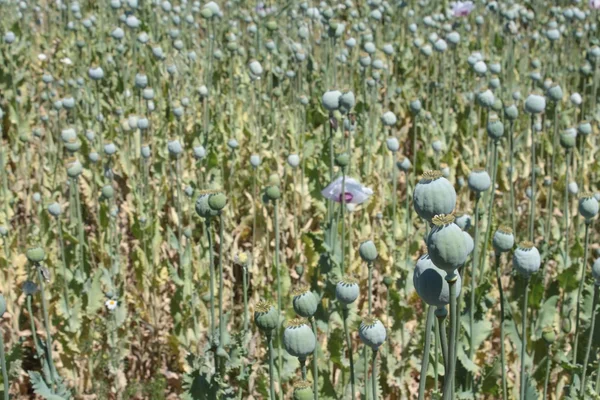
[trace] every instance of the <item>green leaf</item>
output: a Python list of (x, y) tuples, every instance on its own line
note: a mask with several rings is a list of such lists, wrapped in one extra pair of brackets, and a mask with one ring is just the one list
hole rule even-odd
[(35, 393), (40, 396), (47, 400), (66, 400), (62, 397), (54, 394), (43, 379), (40, 373), (35, 371), (27, 371), (33, 388)]
[(92, 278), (91, 283), (88, 289), (87, 294), (87, 302), (86, 311), (87, 315), (91, 315), (97, 312), (100, 307), (102, 307), (102, 301), (104, 297), (101, 287), (101, 281), (102, 273), (101, 271), (97, 271)]
[(557, 315), (557, 304), (559, 297), (556, 295), (551, 297), (546, 300), (541, 308), (536, 321), (536, 327), (535, 334), (536, 338), (540, 338), (542, 334), (542, 331), (545, 327), (552, 326), (556, 315)]

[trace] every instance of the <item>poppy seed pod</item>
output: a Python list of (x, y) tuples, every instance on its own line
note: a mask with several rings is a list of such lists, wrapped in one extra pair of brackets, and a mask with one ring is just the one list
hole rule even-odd
[(397, 119), (394, 113), (390, 111), (387, 111), (382, 115), (381, 120), (383, 125), (386, 126), (393, 126), (397, 123)]
[(354, 106), (356, 102), (354, 93), (351, 91), (344, 91), (339, 98), (339, 107), (341, 112), (342, 110), (342, 113), (348, 113)]
[(419, 99), (415, 99), (411, 101), (410, 100), (409, 107), (412, 114), (416, 115), (420, 113), (422, 109), (422, 105)]
[(482, 60), (478, 61), (473, 65), (473, 70), (479, 75), (485, 75), (487, 72), (487, 66), (484, 61), (480, 61)]
[(464, 231), (466, 231), (470, 229), (472, 222), (472, 218), (470, 215), (466, 214), (456, 214), (455, 220), (454, 222)]
[(102, 198), (107, 199), (107, 200), (113, 198), (114, 194), (114, 189), (110, 184), (106, 184), (108, 185), (103, 186), (101, 190), (101, 194)]
[(236, 139), (230, 139), (227, 144), (228, 147), (232, 150), (237, 150), (235, 149), (239, 148), (239, 144)]
[(431, 220), (434, 226), (427, 238), (427, 245), (428, 253), (435, 266), (449, 273), (453, 273), (458, 268), (464, 264), (468, 256), (468, 245), (459, 226), (454, 223), (454, 216), (450, 214), (445, 215), (437, 215)]
[(504, 132), (504, 126), (496, 114), (489, 115), (487, 126), (487, 133), (494, 141), (498, 141), (503, 136)]
[(581, 105), (583, 100), (581, 95), (578, 93), (574, 93), (570, 96), (570, 100), (572, 104), (576, 106), (580, 106)]
[(250, 162), (253, 167), (256, 168), (260, 165), (261, 161), (261, 160), (259, 155), (253, 154), (250, 158)]
[(97, 81), (102, 80), (104, 76), (104, 72), (102, 68), (98, 66), (97, 67), (93, 67), (89, 68), (88, 73), (88, 75), (92, 80)]
[(74, 159), (67, 161), (66, 168), (68, 177), (73, 179), (78, 177), (82, 173), (83, 169), (83, 167), (79, 160), (75, 159)]
[(146, 159), (150, 158), (151, 154), (151, 150), (149, 145), (145, 144), (143, 144), (140, 151), (143, 158)]
[(316, 346), (316, 339), (312, 330), (305, 320), (300, 318), (296, 318), (288, 322), (283, 334), (283, 343), (285, 348), (288, 353), (302, 360), (306, 360), (307, 356), (313, 353)]
[(26, 256), (29, 261), (34, 264), (38, 264), (45, 260), (45, 254), (44, 250), (40, 247), (33, 247), (35, 248), (31, 248), (26, 251)]
[(411, 166), (411, 162), (409, 158), (404, 156), (399, 156), (398, 160), (396, 163), (397, 168), (404, 172), (406, 172), (410, 170)]
[(310, 382), (302, 380), (295, 383), (294, 386), (292, 400), (313, 400), (314, 396), (312, 385)]
[(541, 263), (541, 258), (538, 250), (532, 242), (526, 241), (519, 244), (513, 255), (513, 268), (521, 275), (527, 278), (539, 270)]
[(290, 154), (287, 159), (287, 162), (289, 166), (293, 168), (297, 168), (299, 166), (300, 162), (300, 157), (296, 154)]
[(350, 159), (349, 155), (346, 153), (342, 153), (338, 155), (337, 154), (335, 161), (336, 165), (342, 168), (348, 166)]
[(478, 104), (482, 107), (491, 108), (493, 105), (495, 101), (495, 97), (492, 91), (488, 89), (482, 89), (477, 95), (476, 99)]
[(375, 351), (385, 342), (387, 335), (385, 327), (378, 319), (368, 316), (361, 323), (359, 329), (359, 335), (363, 343), (368, 346)]
[(574, 128), (569, 128), (565, 130), (560, 134), (560, 143), (563, 148), (568, 149), (574, 148), (576, 144), (577, 130)]
[(511, 121), (515, 121), (518, 117), (519, 115), (517, 106), (514, 104), (512, 104), (506, 107), (505, 106), (504, 112), (507, 119)]
[(376, 260), (378, 256), (378, 252), (376, 247), (372, 240), (367, 240), (369, 241), (362, 242), (359, 247), (359, 253), (364, 262), (371, 263)]
[(562, 88), (557, 84), (552, 84), (548, 90), (547, 91), (547, 96), (554, 102), (558, 102), (562, 100), (563, 94)]
[(513, 233), (511, 228), (506, 226), (500, 226), (494, 234), (492, 241), (493, 246), (496, 252), (501, 253), (510, 251), (513, 247), (515, 242)]
[(268, 200), (274, 201), (278, 200), (281, 196), (281, 193), (278, 185), (271, 185), (266, 188), (265, 193), (266, 196)]
[(579, 134), (586, 136), (591, 134), (592, 132), (592, 126), (590, 122), (586, 121), (581, 121), (578, 126), (577, 130)]
[[(424, 254), (417, 261), (413, 275), (413, 284), (418, 295), (426, 304), (438, 307), (443, 307), (448, 304), (450, 300), (449, 291), (449, 285), (445, 278), (448, 273), (436, 267), (431, 260), (428, 254)], [(456, 296), (458, 298), (462, 288), (462, 282), (459, 274), (456, 284), (457, 289)]]
[(117, 148), (115, 144), (113, 143), (109, 143), (104, 145), (104, 151), (106, 155), (111, 156), (115, 154), (117, 150)]
[(463, 235), (467, 245), (467, 250), (468, 254), (471, 254), (474, 249), (474, 241), (470, 234), (467, 231), (466, 233), (463, 229)]
[(209, 196), (208, 203), (210, 208), (215, 211), (219, 212), (224, 208), (227, 203), (227, 198), (224, 193), (216, 193), (214, 194), (210, 194)]
[(211, 208), (209, 204), (209, 200), (210, 194), (201, 194), (197, 199), (195, 203), (195, 210), (199, 216), (208, 219), (218, 215), (218, 211)]
[(48, 206), (48, 212), (54, 217), (59, 217), (62, 211), (61, 208), (60, 204), (56, 202), (54, 202)]
[(573, 195), (577, 195), (578, 191), (578, 184), (575, 182), (573, 181), (568, 184), (568, 189), (569, 193)]
[(525, 101), (525, 111), (531, 114), (538, 114), (544, 112), (546, 105), (546, 100), (544, 96), (534, 94), (530, 94)]
[(487, 191), (491, 186), (491, 179), (487, 171), (483, 168), (476, 168), (468, 175), (468, 184), (469, 188), (479, 195), (483, 192)]
[(169, 154), (174, 157), (178, 157), (183, 151), (183, 149), (179, 140), (172, 140), (170, 141), (169, 141), (167, 146)]
[(388, 150), (390, 150), (392, 152), (397, 152), (399, 149), (400, 145), (398, 139), (394, 137), (390, 137), (386, 139), (386, 143)]
[(251, 74), (255, 77), (260, 77), (263, 73), (263, 68), (259, 61), (255, 60), (251, 60), (248, 65), (249, 70)]
[(324, 93), (322, 97), (322, 104), (324, 108), (330, 112), (337, 110), (340, 106), (340, 98), (343, 94), (337, 90), (331, 90)]
[(441, 171), (426, 171), (415, 187), (414, 192), (414, 199), (413, 201), (415, 210), (420, 217), (428, 221), (432, 220), (434, 216), (442, 214), (448, 214), (452, 212), (456, 205), (456, 193), (454, 188), (450, 182), (442, 176)]
[(579, 212), (585, 219), (587, 223), (598, 214), (599, 210), (599, 204), (595, 197), (594, 197), (592, 193), (582, 193), (579, 198), (579, 204), (578, 206)]
[(595, 281), (595, 285), (600, 286), (600, 258), (599, 258), (595, 260), (592, 266), (592, 275)]
[(256, 325), (262, 332), (267, 334), (271, 334), (273, 330), (277, 328), (279, 319), (279, 316), (277, 311), (273, 305), (267, 302), (261, 301), (256, 305), (254, 315), (254, 320)]
[(294, 290), (292, 293), (293, 297), (293, 307), (296, 313), (301, 317), (308, 318), (312, 317), (315, 313), (317, 309), (319, 303), (318, 299), (313, 292), (309, 290), (309, 288), (304, 286)]
[(346, 306), (353, 303), (358, 298), (359, 294), (359, 288), (358, 281), (355, 279), (349, 276), (345, 277), (336, 284), (336, 299), (342, 304)]
[(64, 145), (65, 149), (71, 153), (74, 153), (78, 151), (81, 147), (81, 142), (79, 139), (75, 138), (76, 139), (71, 139), (66, 143)]

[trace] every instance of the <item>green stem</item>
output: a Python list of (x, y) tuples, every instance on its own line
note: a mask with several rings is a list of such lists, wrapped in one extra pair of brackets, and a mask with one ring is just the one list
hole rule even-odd
[(446, 371), (443, 389), (443, 400), (451, 400), (454, 398), (453, 383), (455, 374), (456, 358), (456, 349), (455, 345), (458, 315), (457, 314), (456, 289), (457, 274), (454, 271), (446, 276), (446, 280), (449, 284), (450, 306), (450, 316), (451, 320), (450, 335), (450, 341), (448, 349), (448, 370)]
[[(475, 299), (476, 277), (478, 258), (479, 230), (479, 207), (481, 195), (477, 192), (475, 203), (474, 216), (475, 220), (474, 225), (475, 236), (473, 254), (471, 266), (470, 304), (469, 311), (469, 320), (470, 332), (473, 332), (474, 328), (474, 317)], [(472, 360), (474, 355), (474, 338), (472, 334), (469, 334), (469, 360)], [(468, 381), (470, 381), (470, 372)]]
[[(176, 163), (175, 180), (176, 187), (177, 197), (176, 203), (178, 224), (177, 223), (178, 235), (178, 244), (179, 242), (178, 251), (179, 260), (178, 273), (183, 269), (182, 261), (183, 259), (183, 228), (182, 230), (183, 222), (182, 218), (181, 197), (181, 187), (180, 180), (181, 168), (179, 156), (174, 163)], [(220, 248), (222, 247), (222, 243), (220, 243)]]
[[(346, 338), (346, 343), (348, 348), (348, 352), (350, 369), (351, 391), (351, 398), (354, 400), (355, 398), (355, 376), (354, 371), (353, 352), (350, 334), (348, 328), (348, 323), (347, 323), (349, 312), (348, 308), (344, 304), (343, 309), (343, 318), (344, 330)], [(365, 371), (366, 376), (367, 371)]]
[(447, 311), (445, 307), (440, 308), (436, 309), (436, 315), (438, 322), (438, 329), (439, 333), (442, 352), (443, 361), (444, 361), (445, 370), (447, 369), (448, 351), (448, 343), (446, 333), (446, 326), (445, 328), (446, 323)]
[(595, 323), (596, 309), (598, 302), (599, 290), (600, 290), (598, 285), (594, 284), (594, 293), (592, 306), (591, 317), (591, 321), (587, 345), (584, 360), (583, 366), (583, 370), (581, 382), (580, 393), (582, 397), (584, 396), (586, 387), (586, 375), (588, 364), (590, 351), (591, 349), (594, 333)]
[(576, 301), (576, 324), (574, 344), (573, 351), (573, 364), (577, 364), (577, 360), (579, 337), (580, 323), (581, 301), (585, 279), (586, 266), (587, 262), (588, 255), (589, 235), (589, 231), (590, 221), (586, 220), (585, 225), (584, 250), (584, 256), (581, 267), (580, 271), (579, 284)]
[(547, 398), (547, 392), (551, 368), (551, 364), (552, 360), (550, 356), (550, 345), (548, 348), (548, 356), (546, 360), (546, 370), (544, 384), (543, 395), (542, 400), (546, 400)]
[(44, 281), (41, 271), (41, 267), (36, 265), (35, 267), (37, 271), (38, 279), (40, 287), (40, 292), (42, 301), (42, 305), (44, 320), (44, 324), (47, 336), (46, 341), (47, 355), (51, 378), (52, 380), (51, 386), (54, 388), (55, 378), (55, 368), (52, 356), (52, 339), (50, 325), (50, 319), (49, 319), (47, 302), (45, 294)]
[(564, 185), (565, 183), (564, 194), (564, 212), (563, 210), (564, 218), (564, 227), (565, 231), (564, 238), (564, 269), (567, 269), (569, 266), (569, 252), (568, 254), (569, 246), (569, 195), (568, 187), (569, 179), (569, 171), (571, 152), (570, 150), (567, 150), (566, 155), (566, 164), (565, 162), (566, 169), (565, 178)]
[(548, 214), (545, 234), (550, 238), (551, 232), (551, 224), (553, 212), (553, 191), (555, 171), (555, 163), (556, 153), (558, 149), (558, 103), (555, 103), (554, 111), (553, 132), (553, 143), (551, 160), (550, 169), (550, 177), (551, 183), (549, 187), (548, 198), (548, 205), (547, 210)]
[[(318, 400), (318, 355), (317, 350), (318, 352), (318, 346), (315, 346), (315, 349), (313, 353), (313, 386), (314, 400)], [(310, 318), (312, 327), (313, 333), (318, 343), (317, 329), (317, 325), (314, 316)]]
[[(484, 246), (479, 263), (479, 276), (483, 277), (486, 261), (485, 263), (486, 258), (484, 258), (486, 253), (485, 250), (487, 246), (491, 239), (491, 231), (493, 220), (493, 214), (495, 194), (495, 189), (497, 173), (498, 163), (498, 142), (493, 140), (492, 145), (493, 158), (492, 163), (493, 163), (491, 171), (492, 176), (491, 185), (491, 190), (489, 194), (488, 215), (486, 229), (484, 239)], [(478, 243), (477, 241), (474, 243)]]
[(224, 287), (223, 272), (223, 259), (224, 237), (224, 224), (223, 213), (219, 211), (219, 259), (218, 263), (219, 273), (219, 346), (223, 346), (225, 333), (225, 328), (223, 310)]
[[(274, 259), (277, 277), (277, 293), (278, 311), (278, 315), (281, 316), (282, 310), (281, 280), (280, 274), (279, 259), (279, 249), (280, 245), (279, 241), (280, 237), (279, 233), (278, 214), (278, 200), (274, 200), (274, 218), (275, 252)], [(278, 340), (278, 367), (279, 375), (281, 375), (283, 366), (282, 353), (282, 341), (280, 337)]]
[[(214, 255), (213, 242), (211, 230), (211, 221), (209, 217), (205, 221), (205, 229), (207, 237), (208, 242), (209, 254), (209, 276), (210, 298), (210, 336), (211, 344), (214, 348), (215, 330), (215, 318), (214, 297), (215, 299), (214, 290), (214, 273), (215, 275), (214, 266)], [(215, 368), (217, 368), (217, 364), (216, 349), (215, 349)]]
[(306, 359), (299, 359), (299, 360), (301, 367), (301, 371), (302, 379), (305, 380), (306, 380), (307, 374)]
[(372, 312), (372, 271), (373, 267), (372, 262), (368, 262), (367, 267), (368, 265), (368, 312), (370, 316)]
[(5, 351), (4, 346), (3, 332), (0, 329), (0, 359), (2, 371), (4, 390), (4, 400), (9, 400), (9, 384), (8, 373), (6, 365)]
[(85, 254), (84, 251), (84, 229), (82, 216), (80, 199), (79, 192), (77, 185), (77, 178), (72, 178), (72, 187), (74, 191), (75, 196), (76, 208), (78, 223), (78, 238), (79, 244), (78, 242), (79, 256), (80, 258), (79, 263), (79, 267), (82, 268), (84, 267)]
[(435, 310), (434, 306), (429, 305), (428, 308), (426, 319), (425, 336), (425, 340), (423, 352), (423, 356), (421, 366), (419, 384), (418, 400), (423, 400), (426, 386), (427, 371), (429, 362), (429, 356), (431, 344), (431, 334), (433, 322), (433, 318)]
[(510, 207), (511, 221), (513, 232), (516, 232), (516, 227), (515, 204), (515, 191), (513, 182), (514, 164), (514, 139), (513, 135), (514, 127), (514, 122), (510, 120), (509, 129), (509, 136), (508, 134), (509, 142), (509, 166), (510, 164), (509, 173), (510, 199)]
[(275, 395), (274, 384), (273, 374), (274, 370), (274, 358), (273, 351), (272, 334), (268, 334), (267, 336), (269, 356), (269, 372), (270, 394), (270, 400), (274, 400), (276, 399)]
[(345, 196), (345, 183), (346, 177), (344, 168), (342, 168), (342, 191), (340, 204), (341, 232), (341, 255), (340, 266), (342, 277), (345, 273), (345, 268), (344, 264), (345, 254), (345, 211), (346, 207)]
[(392, 179), (393, 183), (392, 200), (392, 243), (395, 243), (396, 233), (396, 214), (397, 192), (397, 168), (395, 164), (396, 158), (396, 154), (395, 150), (392, 154)]
[(247, 335), (249, 326), (249, 321), (248, 298), (248, 276), (247, 265), (245, 265), (244, 264), (242, 274), (243, 272), (243, 292), (244, 300), (243, 298), (244, 304), (244, 335)]
[(63, 294), (65, 299), (65, 303), (68, 316), (70, 317), (71, 315), (69, 303), (69, 298), (68, 287), (69, 283), (67, 280), (66, 274), (67, 266), (66, 261), (64, 240), (63, 236), (62, 227), (60, 216), (57, 216), (57, 225), (59, 245), (61, 254), (62, 265), (63, 283), (64, 287), (63, 288)]
[(525, 361), (527, 342), (526, 321), (527, 323), (527, 309), (529, 290), (529, 285), (530, 281), (529, 278), (525, 278), (526, 280), (524, 297), (523, 301), (522, 316), (522, 330), (521, 357), (520, 380), (520, 399), (524, 399), (525, 391)]
[(536, 158), (535, 135), (534, 120), (534, 116), (532, 113), (531, 120), (531, 138), (532, 142), (531, 147), (531, 166), (532, 170), (531, 175), (531, 206), (530, 210), (529, 233), (529, 240), (534, 243), (535, 221), (535, 213), (536, 191), (536, 175), (535, 166)]
[(373, 350), (372, 359), (372, 378), (371, 380), (372, 384), (373, 400), (377, 400), (378, 398), (378, 384), (377, 363), (377, 359), (378, 349)]
[(40, 343), (37, 336), (37, 329), (35, 323), (34, 316), (32, 308), (31, 301), (32, 296), (28, 295), (27, 298), (27, 308), (30, 318), (30, 322), (32, 333), (33, 340), (36, 351), (36, 355), (39, 360), (43, 356), (43, 352), (40, 346)]
[(507, 390), (506, 365), (505, 343), (504, 342), (505, 337), (504, 328), (505, 313), (504, 310), (504, 294), (502, 285), (501, 281), (500, 260), (500, 253), (495, 253), (495, 262), (496, 278), (499, 292), (500, 296), (500, 334), (501, 356), (502, 380), (502, 388), (503, 400), (507, 400), (508, 393)]

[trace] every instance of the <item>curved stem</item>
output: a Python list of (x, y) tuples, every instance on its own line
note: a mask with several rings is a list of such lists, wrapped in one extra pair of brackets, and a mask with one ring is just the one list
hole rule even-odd
[(583, 399), (585, 392), (586, 386), (586, 374), (588, 365), (589, 357), (593, 339), (595, 324), (596, 309), (598, 302), (599, 290), (600, 290), (598, 285), (594, 284), (594, 292), (591, 315), (591, 321), (590, 328), (586, 350), (584, 359), (582, 377), (581, 382), (580, 393)]
[[(350, 334), (348, 329), (348, 325), (347, 321), (349, 312), (347, 306), (343, 306), (343, 321), (347, 347), (348, 347), (348, 352), (350, 369), (351, 391), (351, 398), (354, 400), (355, 398), (355, 379), (353, 357), (353, 351), (351, 343), (351, 339)], [(365, 371), (366, 376), (367, 371)]]
[(574, 344), (573, 351), (573, 364), (577, 364), (577, 360), (579, 337), (580, 323), (581, 301), (585, 279), (586, 266), (587, 262), (588, 255), (589, 235), (589, 228), (590, 222), (586, 220), (585, 225), (584, 250), (584, 256), (581, 267), (580, 272), (579, 284), (576, 301), (576, 324)]
[(507, 400), (508, 394), (507, 388), (506, 365), (505, 343), (504, 342), (505, 337), (504, 328), (505, 313), (504, 308), (504, 294), (501, 281), (500, 260), (500, 253), (495, 253), (495, 262), (496, 278), (499, 292), (500, 296), (500, 334), (501, 356), (502, 380), (502, 390), (503, 400)]
[(429, 356), (431, 344), (431, 334), (435, 309), (434, 306), (429, 305), (426, 318), (425, 337), (425, 341), (423, 351), (423, 356), (421, 366), (419, 383), (418, 400), (423, 400), (425, 391), (426, 384), (427, 372), (429, 361)]
[[(315, 349), (313, 353), (313, 386), (314, 400), (318, 400), (318, 352), (318, 346), (315, 346)], [(316, 321), (314, 316), (310, 318), (313, 332), (318, 344), (317, 328)]]
[(509, 142), (509, 166), (510, 164), (509, 173), (510, 201), (510, 207), (511, 221), (513, 232), (516, 232), (516, 227), (515, 204), (515, 191), (513, 182), (514, 164), (514, 139), (513, 135), (514, 127), (514, 122), (510, 120), (509, 129), (509, 136), (508, 134)]
[(443, 400), (451, 400), (454, 398), (453, 383), (455, 374), (456, 356), (456, 349), (455, 345), (458, 315), (457, 313), (456, 290), (457, 275), (455, 271), (447, 275), (446, 279), (449, 285), (450, 305), (450, 316), (451, 320), (450, 333), (450, 340), (448, 350), (448, 370), (446, 371), (443, 389)]
[(520, 381), (520, 399), (524, 399), (525, 389), (525, 361), (527, 342), (526, 324), (527, 320), (527, 309), (529, 290), (529, 285), (530, 281), (529, 278), (525, 278), (526, 282), (524, 297), (523, 301), (522, 316), (522, 331), (521, 358)]

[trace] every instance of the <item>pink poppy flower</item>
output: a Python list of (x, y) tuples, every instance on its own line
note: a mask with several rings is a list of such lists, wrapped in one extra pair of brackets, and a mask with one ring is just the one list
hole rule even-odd
[(589, 3), (590, 8), (597, 10), (600, 10), (600, 0), (590, 0)]
[(469, 15), (474, 9), (475, 7), (472, 1), (467, 1), (463, 2), (461, 1), (457, 1), (453, 6), (452, 10), (455, 17), (465, 17)]
[[(366, 201), (374, 193), (371, 189), (364, 186), (355, 179), (346, 177), (344, 187), (344, 198), (346, 203), (351, 204), (360, 204)], [(335, 202), (342, 202), (342, 177), (340, 176), (332, 182), (321, 192), (324, 197)]]

